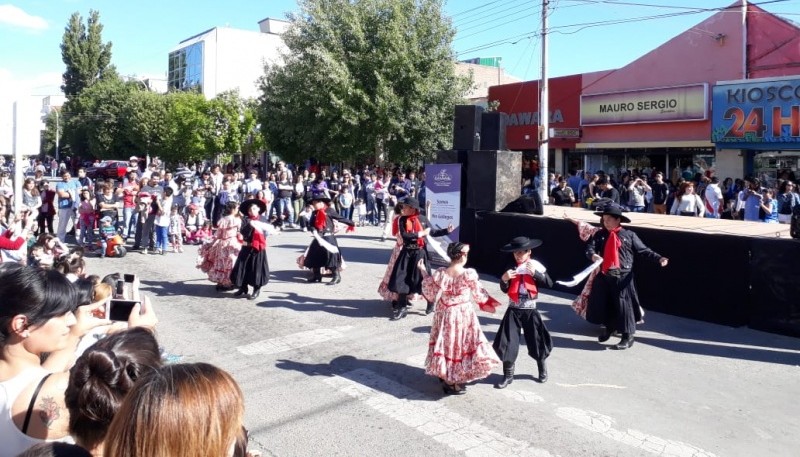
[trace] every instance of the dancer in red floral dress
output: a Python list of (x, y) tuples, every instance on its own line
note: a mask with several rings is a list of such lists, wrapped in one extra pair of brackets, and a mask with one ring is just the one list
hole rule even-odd
[(465, 383), (480, 379), (486, 378), (494, 368), (500, 365), (500, 361), (482, 331), (474, 307), (476, 302), (482, 310), (493, 313), (499, 302), (490, 297), (481, 284), (475, 270), (465, 268), (469, 246), (462, 243), (450, 243), (447, 252), (452, 261), (447, 268), (440, 268), (429, 276), (422, 260), (418, 266), (424, 277), (422, 287), (424, 296), (430, 301), (435, 301), (435, 312), (430, 335), (428, 353), (425, 364), (427, 374), (440, 378), (445, 393), (459, 395), (465, 393)]
[(238, 214), (238, 205), (234, 200), (224, 206), (223, 213), (224, 217), (219, 221), (213, 241), (202, 246), (198, 255), (198, 263), (197, 267), (207, 274), (210, 281), (216, 283), (217, 291), (233, 289), (230, 275), (242, 246), (239, 232), (242, 222)]

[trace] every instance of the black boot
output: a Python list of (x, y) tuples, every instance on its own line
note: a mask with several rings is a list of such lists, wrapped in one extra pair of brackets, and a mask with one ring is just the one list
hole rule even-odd
[(425, 313), (427, 315), (431, 314), (434, 310), (435, 306), (433, 302), (427, 302), (427, 305)]
[(623, 333), (621, 341), (614, 347), (618, 350), (624, 350), (633, 346), (634, 342), (634, 338), (632, 334), (627, 333)]
[(321, 282), (322, 278), (321, 272), (320, 268), (314, 268), (313, 271), (312, 275), (308, 280), (309, 283), (317, 282)]
[(611, 336), (612, 335), (612, 331), (607, 327), (606, 326), (600, 336), (598, 336), (598, 342), (602, 343), (607, 341)]
[(539, 381), (540, 383), (544, 383), (547, 381), (548, 375), (545, 359), (540, 359), (542, 360), (537, 360), (537, 364), (539, 373)]
[(338, 270), (334, 270), (332, 279), (329, 285), (333, 285), (338, 284), (341, 282), (341, 276), (339, 271)]
[(233, 294), (237, 297), (247, 294), (247, 285), (243, 285), (243, 286)]
[(260, 287), (255, 287), (253, 291), (248, 297), (249, 300), (255, 300), (260, 294)]
[(512, 362), (503, 362), (503, 370), (504, 376), (501, 382), (494, 385), (495, 388), (500, 389), (504, 389), (513, 382), (514, 371), (515, 369), (515, 364)]
[(390, 320), (395, 321), (405, 318), (407, 315), (407, 308), (404, 306), (397, 306), (399, 307), (393, 309), (393, 313), (391, 318), (390, 319)]

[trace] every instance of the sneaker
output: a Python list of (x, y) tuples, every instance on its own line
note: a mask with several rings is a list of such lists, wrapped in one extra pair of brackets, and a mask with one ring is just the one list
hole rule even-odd
[(148, 250), (149, 249), (145, 248), (143, 249), (142, 249), (141, 253), (144, 255), (148, 255)]
[(306, 232), (309, 230), (305, 227), (303, 227), (302, 231), (305, 232)]

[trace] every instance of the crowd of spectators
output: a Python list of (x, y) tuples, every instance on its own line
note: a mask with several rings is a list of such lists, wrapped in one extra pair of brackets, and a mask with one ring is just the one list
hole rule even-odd
[[(751, 176), (735, 180), (729, 177), (720, 180), (711, 169), (701, 173), (674, 173), (667, 179), (662, 171), (654, 170), (644, 172), (635, 169), (625, 171), (618, 177), (603, 172), (587, 173), (580, 170), (571, 170), (568, 176), (551, 173), (548, 180), (549, 203), (554, 205), (580, 207), (592, 209), (609, 202), (618, 203), (625, 211), (751, 221), (757, 222), (790, 224), (792, 214), (800, 213), (800, 196), (797, 192), (796, 178), (791, 170), (779, 173), (779, 178), (769, 183)], [(529, 179), (523, 187), (523, 194), (529, 194), (537, 191), (537, 184)]]

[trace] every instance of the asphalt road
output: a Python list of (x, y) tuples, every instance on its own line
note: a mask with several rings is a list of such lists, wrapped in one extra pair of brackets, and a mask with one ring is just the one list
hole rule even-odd
[[(550, 381), (538, 384), (536, 363), (521, 350), (515, 382), (506, 390), (493, 389), (500, 372), (469, 386), (466, 396), (444, 397), (436, 379), (425, 375), (423, 367), (432, 316), (424, 316), (424, 303), (418, 303), (406, 319), (391, 323), (389, 306), (375, 292), (390, 254), (391, 242), (380, 242), (380, 229), (369, 227), (338, 238), (347, 263), (341, 285), (305, 284), (307, 273), (298, 269), (295, 262), (310, 240), (309, 234), (292, 229), (268, 240), (272, 279), (254, 302), (217, 291), (194, 266), (197, 248), (188, 246), (185, 253), (157, 256), (131, 253), (123, 259), (89, 258), (89, 273), (127, 272), (142, 277), (142, 289), (153, 297), (160, 321), (157, 336), (173, 360), (211, 362), (233, 373), (246, 395), (246, 422), (253, 446), (273, 456), (639, 456), (800, 456), (800, 340), (741, 328), (731, 328), (648, 312), (631, 349), (618, 352), (596, 342), (597, 328), (579, 318), (569, 306), (572, 296), (544, 293), (539, 305), (555, 343), (549, 362)], [(504, 308), (495, 315), (478, 312), (488, 339), (493, 340)], [(484, 276), (484, 284), (495, 297), (502, 297), (496, 280)]]

